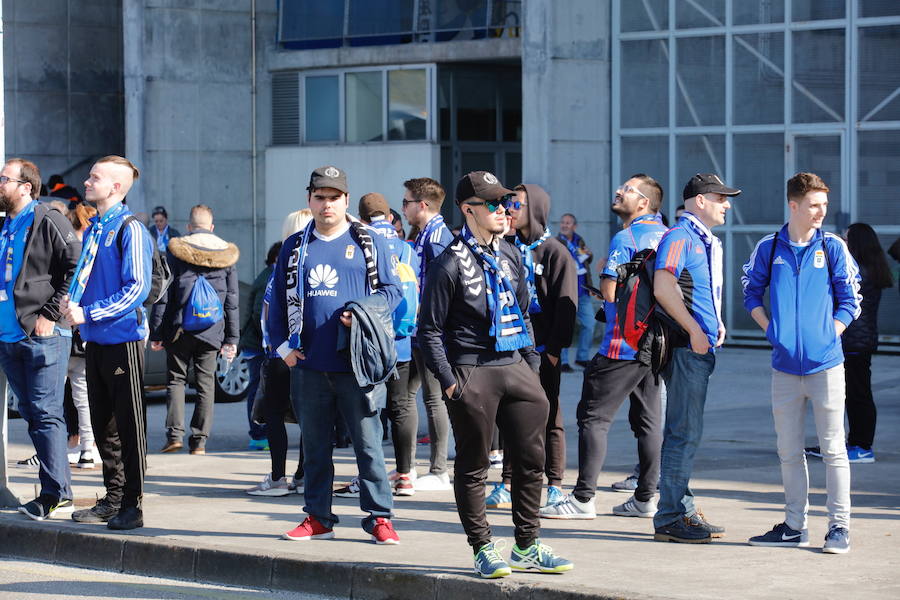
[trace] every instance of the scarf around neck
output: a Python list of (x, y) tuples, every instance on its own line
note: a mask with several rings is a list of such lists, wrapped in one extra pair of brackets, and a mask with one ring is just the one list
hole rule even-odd
[(424, 281), (427, 268), (426, 260), (424, 251), (425, 245), (436, 231), (445, 226), (443, 215), (437, 214), (428, 221), (425, 226), (418, 234), (415, 241), (415, 250), (420, 262), (419, 275), (419, 279), (424, 288)]
[(70, 303), (79, 304), (84, 292), (92, 270), (99, 248), (100, 242), (105, 230), (110, 229), (110, 223), (114, 222), (126, 209), (125, 204), (120, 202), (108, 210), (102, 217), (98, 216), (94, 217), (88, 236), (84, 243), (82, 252), (73, 275), (69, 289)]
[(535, 267), (533, 255), (533, 251), (549, 238), (551, 234), (548, 226), (541, 237), (532, 243), (527, 244), (519, 239), (518, 235), (514, 236), (515, 244), (522, 254), (524, 265), (526, 269), (527, 278), (530, 302), (529, 309), (529, 313), (534, 314), (542, 312), (537, 295), (535, 283)]
[(691, 213), (685, 212), (682, 217), (690, 228), (701, 238), (707, 248), (708, 262), (710, 270), (710, 278), (714, 305), (720, 330), (722, 326), (721, 312), (723, 281), (723, 251), (720, 239), (713, 235), (709, 228)]

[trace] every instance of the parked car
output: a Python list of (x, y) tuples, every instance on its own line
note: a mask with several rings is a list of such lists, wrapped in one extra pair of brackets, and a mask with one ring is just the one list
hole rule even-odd
[[(238, 402), (247, 396), (250, 376), (248, 362), (244, 354), (239, 354), (230, 363), (220, 356), (218, 357), (215, 377), (216, 393), (215, 402)], [(167, 378), (166, 355), (165, 351), (153, 352), (148, 347), (145, 353), (145, 371), (144, 380), (145, 392), (148, 398), (156, 398), (165, 395)], [(193, 368), (188, 373), (188, 394), (196, 393), (193, 387), (194, 379)]]

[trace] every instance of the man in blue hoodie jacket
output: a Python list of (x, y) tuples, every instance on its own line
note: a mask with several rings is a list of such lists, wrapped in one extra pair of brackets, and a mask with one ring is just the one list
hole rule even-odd
[[(764, 237), (757, 245), (743, 269), (744, 305), (772, 345), (772, 406), (785, 494), (785, 519), (768, 533), (750, 538), (749, 544), (761, 546), (807, 546), (808, 476), (804, 451), (804, 420), (808, 402), (812, 404), (819, 441), (826, 469), (827, 506), (829, 526), (823, 551), (827, 553), (845, 553), (849, 550), (850, 472), (845, 444), (844, 421), (845, 380), (840, 335), (861, 312), (858, 267), (843, 240), (834, 234), (821, 231), (827, 209), (829, 188), (820, 177), (811, 173), (799, 173), (787, 181), (787, 197), (790, 210), (790, 220), (779, 232)], [(766, 286), (770, 295), (771, 317), (767, 316), (762, 302)]]

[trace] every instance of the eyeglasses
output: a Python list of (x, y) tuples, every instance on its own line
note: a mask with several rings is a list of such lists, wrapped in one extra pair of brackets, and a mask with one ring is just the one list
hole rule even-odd
[(419, 202), (420, 201), (414, 200), (408, 200), (404, 198), (402, 201), (402, 205), (404, 208), (408, 205), (411, 204), (415, 204)]
[(0, 175), (0, 185), (4, 184), (10, 181), (21, 183), (29, 183), (29, 182), (22, 180)]
[(630, 192), (634, 192), (640, 196), (644, 198), (650, 200), (647, 196), (638, 189), (627, 184), (620, 187), (616, 192), (616, 197), (623, 196)]
[(528, 203), (518, 200), (516, 194), (508, 194), (502, 197), (502, 202), (505, 209), (508, 210), (512, 209), (515, 210), (519, 210), (528, 205), (526, 204)]

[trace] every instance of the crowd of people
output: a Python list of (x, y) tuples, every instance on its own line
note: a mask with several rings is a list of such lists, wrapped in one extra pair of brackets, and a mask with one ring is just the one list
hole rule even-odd
[[(540, 519), (595, 519), (595, 494), (613, 418), (627, 397), (638, 457), (634, 475), (615, 486), (632, 494), (612, 514), (653, 519), (654, 540), (704, 544), (726, 533), (706, 519), (689, 487), (701, 435), (708, 383), (726, 334), (722, 318), (723, 256), (721, 241), (712, 233), (741, 193), (714, 174), (695, 174), (684, 187), (682, 213), (670, 229), (663, 219), (663, 187), (648, 174), (634, 174), (615, 190), (610, 207), (623, 224), (597, 269), (597, 288), (591, 278), (593, 254), (578, 233), (575, 215), (562, 215), (557, 237), (550, 232), (551, 196), (538, 184), (503, 185), (490, 171), (469, 172), (456, 183), (453, 199), (464, 223), (455, 234), (444, 221), (445, 189), (426, 176), (404, 181), (402, 210), (411, 234), (380, 192), (363, 195), (352, 217), (347, 172), (329, 164), (311, 172), (305, 207), (289, 215), (250, 291), (243, 325), (238, 318), (237, 247), (216, 235), (212, 208), (198, 204), (190, 210), (186, 236), (170, 227), (165, 207), (154, 208), (149, 229), (132, 214), (125, 200), (139, 170), (124, 157), (106, 156), (93, 164), (83, 195), (64, 206), (38, 202), (42, 181), (36, 164), (18, 158), (7, 161), (0, 175), (0, 207), (6, 214), (0, 237), (6, 276), (0, 292), (0, 359), (35, 447), (41, 493), (19, 510), (35, 520), (70, 511), (72, 520), (120, 529), (142, 528), (147, 426), (143, 382), (145, 344), (167, 355), (166, 453), (184, 450), (203, 456), (211, 431), (216, 363), (243, 354), (251, 371), (247, 408), (249, 449), (270, 451), (271, 469), (247, 494), (269, 496), (303, 493), (306, 518), (282, 537), (298, 541), (333, 538), (339, 520), (332, 510), (333, 496), (358, 497), (365, 530), (378, 545), (401, 542), (392, 520), (394, 497), (452, 489), (477, 574), (493, 579), (521, 569), (560, 574), (575, 567), (540, 540)], [(772, 344), (772, 408), (785, 493), (784, 520), (747, 543), (765, 546), (809, 546), (807, 454), (822, 457), (827, 473), (828, 554), (850, 550), (850, 462), (872, 462), (876, 412), (871, 389), (871, 357), (878, 344), (877, 315), (881, 290), (893, 285), (890, 270), (872, 227), (857, 222), (842, 236), (823, 231), (829, 188), (818, 175), (799, 172), (786, 183), (789, 223), (759, 241), (742, 270), (744, 306)], [(559, 393), (573, 339), (584, 380), (578, 408), (578, 476), (571, 493), (564, 493), (566, 445)], [(73, 512), (70, 464), (87, 468), (101, 462), (106, 493), (91, 507)], [(511, 508), (516, 540), (507, 557), (490, 530), (486, 508)], [(417, 395), (421, 389), (431, 447), (427, 473), (416, 473)], [(356, 457), (357, 477), (335, 490), (333, 448), (350, 444)], [(295, 473), (287, 472), (288, 422), (299, 423), (301, 454)], [(184, 423), (185, 383), (192, 366), (198, 393), (189, 432)], [(804, 449), (804, 416), (811, 403), (820, 445)], [(381, 442), (389, 426), (396, 467), (389, 472)], [(591, 358), (594, 323), (605, 320), (604, 340)], [(485, 488), (491, 466), (502, 468), (500, 480), (488, 495)], [(456, 442), (452, 476), (447, 454), (451, 433)], [(850, 436), (844, 433), (845, 402)]]

